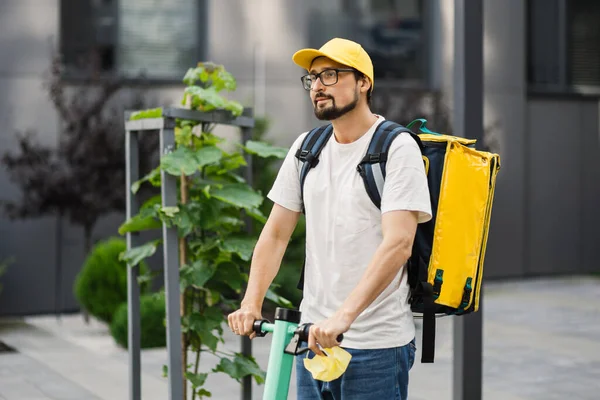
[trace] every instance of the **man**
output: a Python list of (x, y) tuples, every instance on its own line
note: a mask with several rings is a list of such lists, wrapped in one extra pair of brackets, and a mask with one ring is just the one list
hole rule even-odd
[[(369, 102), (374, 83), (372, 61), (360, 44), (335, 37), (318, 50), (306, 49), (294, 53), (293, 61), (309, 72), (302, 77), (303, 86), (309, 92), (317, 119), (331, 121), (334, 132), (320, 154), (319, 163), (307, 174), (302, 197), (299, 178), (299, 165), (295, 154), (307, 133), (300, 135), (291, 148), (268, 195), (275, 204), (255, 248), (247, 290), (239, 310), (229, 315), (229, 325), (236, 334), (253, 336), (252, 322), (261, 318), (261, 308), (266, 291), (277, 273), (289, 239), (303, 210), (306, 216), (306, 259), (301, 322), (312, 322), (308, 345), (314, 354), (322, 355), (322, 349), (340, 345), (353, 355), (350, 364), (341, 378), (331, 382), (316, 381), (304, 367), (301, 355), (296, 363), (298, 399), (407, 399), (408, 373), (414, 361), (415, 345), (415, 328), (408, 300), (409, 290), (404, 265), (410, 255), (417, 224), (431, 219), (431, 209), (425, 171), (418, 144), (405, 132), (394, 140), (388, 154), (387, 171), (380, 210), (371, 201), (356, 167), (363, 158), (376, 127), (384, 118), (370, 112)], [(343, 343), (338, 343), (335, 338), (344, 333)]]

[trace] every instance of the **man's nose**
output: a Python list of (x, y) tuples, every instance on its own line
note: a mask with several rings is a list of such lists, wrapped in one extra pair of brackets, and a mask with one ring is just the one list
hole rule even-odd
[(319, 92), (324, 90), (324, 86), (320, 78), (316, 78), (312, 83), (311, 88), (311, 90), (315, 92)]

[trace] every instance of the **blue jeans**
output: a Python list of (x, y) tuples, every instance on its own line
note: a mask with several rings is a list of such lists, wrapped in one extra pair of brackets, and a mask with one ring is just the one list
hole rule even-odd
[[(344, 374), (339, 378), (330, 382), (324, 382), (313, 379), (311, 373), (305, 369), (303, 361), (305, 357), (314, 357), (314, 353), (310, 352), (296, 357), (297, 395), (297, 400), (406, 400), (408, 396), (408, 389), (409, 371), (414, 363), (416, 346), (414, 338), (409, 344), (400, 347), (383, 349), (364, 350), (344, 348), (351, 354), (352, 358)], [(307, 346), (304, 342), (302, 347)]]

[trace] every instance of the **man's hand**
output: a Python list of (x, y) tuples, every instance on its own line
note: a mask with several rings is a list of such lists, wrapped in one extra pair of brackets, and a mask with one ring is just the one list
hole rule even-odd
[(322, 348), (330, 348), (341, 345), (337, 340), (338, 336), (348, 331), (350, 327), (350, 322), (343, 318), (338, 314), (335, 315), (325, 320), (315, 324), (310, 327), (309, 334), (308, 346), (315, 354), (320, 355), (324, 354), (321, 350), (318, 345)]
[(253, 331), (253, 324), (255, 320), (262, 320), (262, 315), (259, 308), (243, 305), (240, 309), (228, 315), (228, 324), (230, 328), (235, 334), (248, 336), (252, 339), (257, 336)]

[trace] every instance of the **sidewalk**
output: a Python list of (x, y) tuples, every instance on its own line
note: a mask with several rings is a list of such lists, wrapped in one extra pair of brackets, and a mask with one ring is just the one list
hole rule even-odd
[[(484, 400), (552, 400), (557, 399), (590, 400), (599, 398), (600, 384), (600, 280), (591, 278), (561, 278), (512, 283), (495, 283), (486, 285), (484, 305), (484, 361), (483, 372)], [(87, 326), (80, 315), (63, 316), (59, 324), (54, 316), (34, 317), (21, 320), (0, 320), (0, 341), (16, 349), (17, 353), (0, 353), (0, 400), (128, 400), (128, 373), (127, 352), (115, 345), (105, 326), (92, 320)], [(411, 372), (410, 400), (452, 400), (452, 318), (441, 318), (437, 324), (435, 364), (419, 364), (420, 353)], [(168, 400), (166, 379), (162, 377), (162, 367), (167, 358), (165, 349), (142, 351), (142, 399), (147, 400)], [(224, 373), (209, 376), (207, 387), (218, 400), (240, 399), (240, 387)], [(270, 340), (269, 336), (253, 340), (253, 352), (259, 364), (266, 370)], [(225, 348), (231, 351), (239, 351), (239, 338), (227, 333)], [(216, 360), (204, 357), (201, 369), (208, 370), (214, 366)], [(262, 386), (254, 385), (253, 399), (262, 399)], [(295, 387), (293, 378), (289, 398), (295, 399)], [(416, 343), (421, 339), (419, 330)]]

